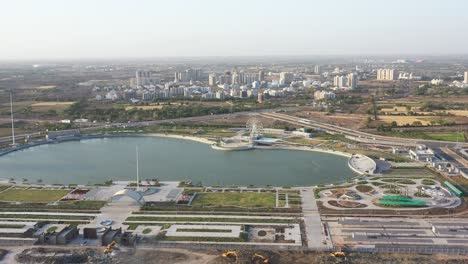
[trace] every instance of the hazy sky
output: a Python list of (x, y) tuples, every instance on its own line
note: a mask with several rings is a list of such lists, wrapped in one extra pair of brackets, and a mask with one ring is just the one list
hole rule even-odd
[(468, 0), (280, 0), (94, 0), (0, 0), (0, 60), (18, 59), (61, 58), (115, 58), (171, 56), (229, 56), (272, 55), (400, 54), (441, 54), (468, 53)]

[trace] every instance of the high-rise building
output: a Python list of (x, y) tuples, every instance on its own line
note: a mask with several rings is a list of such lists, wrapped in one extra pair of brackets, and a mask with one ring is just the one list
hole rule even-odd
[(464, 83), (467, 84), (468, 84), (468, 71), (465, 71), (464, 74)]
[(148, 85), (150, 84), (150, 80), (151, 74), (149, 71), (136, 71), (135, 80), (135, 84), (138, 86)]
[(347, 75), (347, 85), (348, 87), (353, 89), (357, 88), (358, 79), (356, 74), (352, 73), (351, 73)]
[(201, 69), (187, 69), (187, 70), (179, 72), (175, 72), (174, 81), (175, 82), (184, 82), (197, 81), (201, 80), (202, 73)]
[(394, 69), (378, 69), (377, 72), (377, 80), (396, 80), (398, 77), (399, 76), (398, 71), (397, 71)]
[(346, 87), (348, 84), (347, 77), (345, 76), (335, 76), (334, 79), (334, 86), (340, 88)]
[(321, 74), (321, 69), (320, 65), (315, 65), (314, 73), (317, 74)]
[(261, 82), (262, 81), (264, 81), (265, 74), (264, 71), (260, 70), (258, 74), (258, 79), (257, 80)]
[(230, 71), (226, 71), (224, 74), (224, 80), (223, 85), (224, 83), (231, 84), (232, 84), (232, 78), (231, 73)]
[(217, 75), (214, 73), (210, 73), (212, 74), (209, 74), (208, 80), (209, 86), (215, 86), (217, 83)]
[(240, 74), (237, 72), (233, 72), (232, 77), (231, 83), (234, 84), (240, 84), (241, 82)]
[(217, 92), (216, 93), (216, 98), (222, 100), (224, 100), (225, 96), (224, 91), (219, 91)]
[(280, 75), (280, 79), (279, 81), (280, 85), (286, 85), (291, 83), (293, 79), (293, 74), (289, 72), (281, 72)]

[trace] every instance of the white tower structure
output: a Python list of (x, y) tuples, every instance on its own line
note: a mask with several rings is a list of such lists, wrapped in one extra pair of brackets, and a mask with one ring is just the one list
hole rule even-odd
[(10, 92), (10, 103), (11, 119), (12, 135), (12, 145), (14, 146), (16, 145), (15, 140), (14, 123), (13, 109), (12, 98), (12, 92)]

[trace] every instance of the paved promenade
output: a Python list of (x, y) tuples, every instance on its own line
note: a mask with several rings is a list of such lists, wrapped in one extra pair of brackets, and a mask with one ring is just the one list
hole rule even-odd
[(326, 239), (325, 238), (322, 232), (322, 224), (320, 216), (314, 195), (313, 188), (302, 188), (301, 190), (303, 213), (304, 217), (304, 221), (306, 228), (307, 243), (309, 248), (327, 248), (327, 245), (322, 242)]

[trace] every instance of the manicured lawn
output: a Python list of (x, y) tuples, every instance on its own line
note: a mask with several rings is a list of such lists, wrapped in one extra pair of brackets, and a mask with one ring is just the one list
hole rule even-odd
[(275, 194), (271, 193), (198, 193), (192, 203), (193, 206), (229, 206), (252, 207), (275, 207), (276, 204), (275, 199)]
[[(252, 223), (291, 223), (295, 221), (294, 219), (271, 219), (265, 218), (260, 219), (254, 218), (221, 218), (199, 217), (182, 217), (160, 216), (154, 216), (156, 217), (148, 216), (130, 216), (124, 221), (139, 221), (146, 222), (144, 221), (152, 222), (150, 221), (157, 222), (169, 222), (167, 221), (182, 223), (208, 222), (229, 222)], [(137, 223), (140, 224), (149, 225), (146, 223)], [(133, 224), (131, 223), (125, 222), (124, 224)]]
[(22, 224), (0, 224), (0, 228), (19, 228), (17, 229), (22, 228), (26, 226)]
[(428, 179), (424, 179), (420, 182), (425, 185), (433, 185), (436, 183), (432, 180)]
[(32, 202), (43, 203), (56, 201), (71, 191), (69, 190), (34, 190), (26, 189), (28, 190), (22, 189), (10, 189), (0, 193), (0, 201), (21, 202)]
[(183, 228), (179, 228), (178, 227), (177, 232), (206, 232), (223, 233), (230, 233), (233, 232), (229, 229), (209, 229), (203, 228), (197, 229)]
[(91, 220), (95, 217), (91, 216), (71, 215), (39, 215), (33, 214), (35, 215), (27, 214), (0, 214), (0, 218), (23, 219), (48, 219), (52, 220), (56, 219), (71, 220)]
[(7, 189), (12, 185), (0, 185), (0, 191), (2, 191)]
[(65, 201), (59, 202), (57, 208), (62, 209), (66, 209), (85, 210), (98, 210), (103, 207), (106, 203), (106, 201), (96, 201), (85, 200), (81, 201)]
[(46, 232), (48, 233), (52, 233), (56, 231), (58, 228), (57, 226), (52, 226), (48, 228)]

